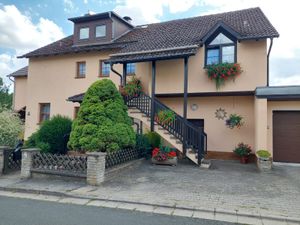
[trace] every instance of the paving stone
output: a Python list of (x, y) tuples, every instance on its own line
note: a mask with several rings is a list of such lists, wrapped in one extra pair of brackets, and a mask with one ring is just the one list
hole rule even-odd
[(92, 206), (103, 207), (103, 206), (105, 203), (105, 201), (99, 200), (93, 200), (89, 202), (88, 201), (87, 205)]
[(118, 202), (110, 201), (106, 201), (102, 203), (104, 204), (101, 206), (105, 207), (112, 208), (117, 208), (117, 206), (121, 203)]
[(124, 203), (120, 203), (117, 207), (117, 208), (129, 210), (135, 210), (139, 205), (138, 204)]
[(143, 205), (139, 204), (136, 209), (136, 211), (147, 212), (153, 212), (154, 211), (154, 207), (150, 205)]
[(278, 220), (268, 219), (262, 218), (262, 224), (265, 225), (287, 225), (287, 222), (286, 221)]
[(205, 219), (214, 220), (214, 216), (213, 212), (197, 211), (195, 210), (192, 217), (195, 218), (200, 218)]
[(161, 214), (172, 215), (173, 211), (174, 213), (174, 208), (160, 207), (156, 207), (153, 211), (153, 213)]
[(91, 200), (87, 199), (73, 198), (69, 198), (69, 197), (67, 198), (63, 198), (58, 201), (61, 203), (67, 203), (72, 204), (85, 205)]
[(194, 210), (190, 210), (180, 209), (175, 208), (174, 213), (173, 211), (173, 215), (177, 216), (188, 217), (192, 217), (194, 212)]
[(243, 216), (237, 215), (238, 222), (237, 220), (237, 222), (242, 224), (246, 224), (261, 225), (263, 224), (261, 219), (259, 218), (252, 217), (248, 216)]
[(216, 212), (215, 215), (214, 219), (217, 220), (230, 222), (235, 223), (237, 223), (238, 219), (236, 214), (230, 214), (220, 213)]

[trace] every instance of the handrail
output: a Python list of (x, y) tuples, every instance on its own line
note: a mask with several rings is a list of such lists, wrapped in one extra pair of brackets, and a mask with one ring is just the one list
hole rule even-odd
[[(162, 124), (158, 120), (156, 122), (174, 136), (178, 139), (188, 148), (190, 148), (198, 154), (198, 164), (200, 164), (202, 159), (206, 153), (207, 149), (207, 136), (203, 129), (197, 127), (192, 123), (186, 120), (156, 98), (154, 98), (154, 112), (155, 118), (160, 110), (171, 110), (175, 116), (174, 120), (169, 123)], [(134, 107), (138, 109), (149, 117), (151, 116), (152, 98), (144, 93), (142, 92), (135, 96), (125, 96), (124, 100), (128, 107)]]

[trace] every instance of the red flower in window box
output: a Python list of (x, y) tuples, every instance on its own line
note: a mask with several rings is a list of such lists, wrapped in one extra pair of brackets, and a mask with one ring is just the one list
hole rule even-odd
[(234, 80), (236, 76), (238, 76), (242, 71), (240, 65), (237, 63), (231, 64), (233, 63), (224, 63), (220, 64), (216, 64), (210, 65), (206, 67), (206, 71), (208, 76), (211, 80), (215, 80), (216, 84), (216, 88), (218, 89), (225, 83), (223, 82), (229, 78), (231, 78)]

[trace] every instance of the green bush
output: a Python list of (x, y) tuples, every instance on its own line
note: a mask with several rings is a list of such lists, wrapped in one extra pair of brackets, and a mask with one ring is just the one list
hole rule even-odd
[(266, 150), (260, 150), (256, 152), (257, 155), (262, 158), (270, 158), (271, 156), (270, 152)]
[(155, 132), (148, 132), (146, 135), (147, 138), (149, 143), (152, 148), (159, 148), (161, 144), (161, 138), (159, 134)]
[(70, 133), (71, 131), (72, 121), (70, 118), (58, 115), (57, 115), (48, 120), (44, 121), (41, 125), (40, 129), (36, 132), (32, 134), (29, 138), (26, 143), (26, 147), (40, 147), (43, 152), (47, 152), (55, 154), (58, 153), (65, 153), (67, 148), (66, 143), (67, 145), (67, 137)]
[(0, 146), (7, 146), (14, 147), (19, 139), (21, 134), (23, 131), (24, 127), (22, 122), (18, 115), (16, 114), (11, 110), (4, 108), (3, 109), (0, 105)]
[(111, 80), (103, 79), (104, 80), (97, 81), (88, 89), (85, 95), (76, 119), (73, 121), (71, 134), (68, 146), (72, 149), (77, 150), (111, 152), (127, 147), (134, 146), (136, 140), (135, 133), (132, 127), (132, 122), (127, 113), (127, 108), (120, 94)]
[(136, 147), (139, 151), (140, 152), (142, 157), (144, 157), (148, 159), (151, 157), (152, 148), (146, 135), (144, 134), (137, 134), (136, 139)]

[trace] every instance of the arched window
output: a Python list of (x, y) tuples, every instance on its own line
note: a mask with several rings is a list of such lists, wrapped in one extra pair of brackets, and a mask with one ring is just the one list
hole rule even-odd
[(224, 63), (235, 63), (236, 61), (236, 42), (226, 36), (222, 33), (219, 33), (214, 39), (206, 44), (206, 52), (205, 65), (210, 65)]

